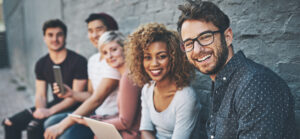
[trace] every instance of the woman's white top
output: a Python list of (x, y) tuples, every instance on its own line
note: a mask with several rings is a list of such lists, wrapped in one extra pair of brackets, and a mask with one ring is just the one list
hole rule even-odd
[(197, 99), (196, 95), (194, 91), (191, 87), (185, 87), (181, 90), (177, 91), (175, 95), (167, 108), (161, 112), (157, 112), (154, 106), (153, 100), (154, 88), (155, 84), (153, 81), (151, 84), (147, 84), (143, 86), (141, 99), (142, 101), (142, 116), (140, 126), (140, 130), (156, 131), (156, 138), (161, 139), (188, 139), (191, 135), (197, 121), (201, 106)]
[[(95, 91), (99, 88), (97, 87), (101, 87), (101, 80), (105, 78), (109, 78), (113, 79), (120, 80), (121, 76), (119, 72), (115, 69), (111, 67), (107, 64), (105, 60), (101, 60), (100, 62), (100, 53), (98, 53), (91, 56), (88, 61), (88, 77), (92, 84), (93, 90)], [(111, 92), (110, 94), (104, 101), (95, 111), (96, 114), (99, 115), (103, 116), (106, 115), (115, 115), (118, 113), (117, 100), (117, 92), (118, 88)]]

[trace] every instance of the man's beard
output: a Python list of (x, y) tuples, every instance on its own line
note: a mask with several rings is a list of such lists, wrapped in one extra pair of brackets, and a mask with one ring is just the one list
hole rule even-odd
[(66, 42), (58, 49), (54, 51), (58, 52), (62, 51), (64, 48), (65, 50)]
[(220, 47), (217, 47), (217, 50), (215, 56), (216, 54), (216, 58), (217, 58), (215, 67), (210, 71), (209, 71), (204, 74), (212, 75), (217, 74), (224, 66), (227, 60), (228, 56), (228, 50), (224, 34), (221, 34), (221, 43)]

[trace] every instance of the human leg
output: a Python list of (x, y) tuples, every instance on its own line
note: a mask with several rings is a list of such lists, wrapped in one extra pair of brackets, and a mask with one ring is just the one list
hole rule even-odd
[(44, 129), (45, 129), (53, 125), (58, 123), (66, 117), (68, 113), (72, 113), (70, 112), (65, 112), (63, 113), (56, 114), (54, 115), (49, 117), (44, 123)]
[(34, 119), (30, 121), (28, 125), (26, 131), (27, 129), (27, 138), (30, 139), (43, 139), (43, 135), (44, 131), (43, 124), (45, 120), (46, 119)]
[(2, 123), (4, 127), (5, 135), (5, 139), (19, 139), (21, 138), (21, 134), (22, 130), (26, 129), (27, 126), (29, 122), (33, 119), (32, 112), (34, 110), (34, 106), (33, 108), (27, 109), (24, 110), (16, 114), (11, 117), (4, 119), (4, 121)]
[(79, 124), (76, 124), (70, 127), (60, 136), (59, 135), (59, 139), (93, 139), (94, 135), (92, 131), (89, 127)]

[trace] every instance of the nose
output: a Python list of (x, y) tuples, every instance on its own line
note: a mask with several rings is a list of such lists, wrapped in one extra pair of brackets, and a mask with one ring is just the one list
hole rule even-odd
[(94, 39), (98, 39), (99, 37), (98, 33), (95, 31), (92, 33), (92, 36)]
[(151, 63), (151, 67), (152, 65), (154, 67), (159, 65), (158, 59), (157, 58), (153, 58), (151, 61), (150, 65)]
[(203, 51), (203, 46), (202, 46), (196, 41), (194, 41), (194, 46), (193, 51), (194, 53), (198, 53), (202, 51)]
[(54, 35), (52, 38), (53, 43), (54, 42), (57, 42), (58, 40), (58, 35)]
[(108, 52), (106, 55), (107, 60), (108, 59), (112, 58), (112, 56), (111, 52)]

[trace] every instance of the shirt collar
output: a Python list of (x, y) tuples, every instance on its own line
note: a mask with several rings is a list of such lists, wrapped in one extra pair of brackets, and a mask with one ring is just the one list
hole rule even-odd
[[(246, 61), (246, 58), (243, 52), (242, 51), (238, 51), (229, 61), (224, 67), (217, 75), (215, 79), (215, 89), (216, 89), (222, 84), (228, 82), (231, 78), (231, 77), (235, 71), (239, 69)], [(223, 83), (218, 83), (221, 82)]]

